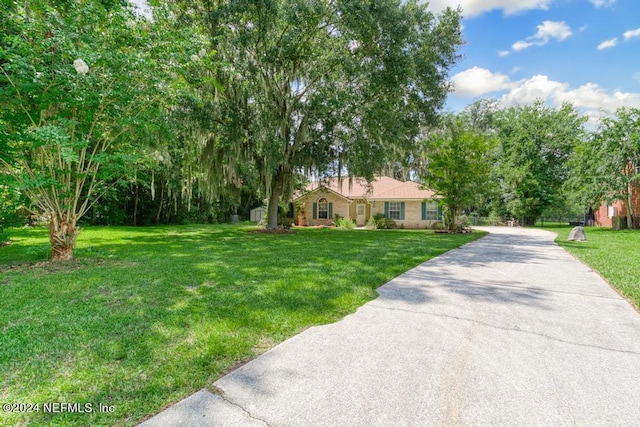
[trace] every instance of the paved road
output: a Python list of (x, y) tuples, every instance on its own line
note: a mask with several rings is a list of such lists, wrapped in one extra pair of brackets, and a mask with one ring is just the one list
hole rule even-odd
[(491, 235), (425, 263), (379, 288), (380, 296), (338, 323), (312, 328), (278, 346), (216, 382), (216, 394), (204, 389), (149, 420), (143, 426), (425, 426), (523, 425), (640, 426), (640, 315), (595, 273), (553, 243), (554, 234), (538, 230), (515, 228), (490, 228)]

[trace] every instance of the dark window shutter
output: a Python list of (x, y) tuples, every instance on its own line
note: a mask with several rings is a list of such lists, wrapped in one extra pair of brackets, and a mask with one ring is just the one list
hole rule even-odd
[(328, 203), (328, 219), (332, 219), (333, 217), (333, 203), (329, 202), (331, 203)]
[(405, 218), (405, 202), (401, 202), (400, 205), (400, 220), (404, 220)]
[(313, 219), (317, 219), (318, 204), (315, 201), (313, 204)]
[(387, 218), (389, 217), (389, 202), (385, 202), (384, 209), (384, 213)]
[(426, 202), (423, 201), (421, 205), (421, 218), (422, 220), (426, 220)]
[(440, 206), (438, 206), (438, 211), (437, 209), (438, 215), (437, 219), (440, 221), (443, 219), (442, 216), (442, 207)]

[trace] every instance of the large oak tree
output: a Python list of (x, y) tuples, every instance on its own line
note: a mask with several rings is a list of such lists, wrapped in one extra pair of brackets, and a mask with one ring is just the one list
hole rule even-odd
[(448, 9), (437, 17), (416, 1), (381, 0), (235, 0), (206, 2), (182, 2), (182, 18), (187, 23), (196, 22), (196, 17), (203, 17), (211, 39), (211, 49), (225, 66), (218, 68), (211, 76), (215, 83), (201, 86), (213, 95), (199, 106), (201, 116), (210, 115), (210, 121), (202, 130), (205, 158), (211, 168), (211, 178), (215, 183), (239, 181), (234, 166), (248, 161), (258, 171), (268, 201), (268, 227), (276, 228), (278, 204), (289, 199), (297, 173), (313, 171), (322, 174), (348, 174), (371, 178), (393, 158), (412, 151), (420, 126), (433, 123), (449, 89), (446, 79), (448, 71), (458, 58), (456, 50), (461, 43), (458, 12)]

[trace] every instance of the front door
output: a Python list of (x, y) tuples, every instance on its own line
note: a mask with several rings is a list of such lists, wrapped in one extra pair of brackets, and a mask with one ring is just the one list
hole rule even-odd
[(356, 224), (359, 226), (363, 226), (365, 225), (366, 217), (366, 208), (365, 204), (361, 203), (358, 203), (356, 207)]

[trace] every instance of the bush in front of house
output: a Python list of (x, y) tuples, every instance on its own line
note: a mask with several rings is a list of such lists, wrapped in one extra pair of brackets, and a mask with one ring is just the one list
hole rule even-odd
[(352, 219), (344, 217), (338, 217), (335, 222), (335, 226), (338, 228), (343, 229), (354, 229), (356, 225), (354, 221)]
[(378, 214), (377, 214), (372, 217), (375, 222), (377, 230), (378, 229), (393, 229), (397, 228), (397, 226), (396, 222), (391, 219), (387, 218), (384, 214), (380, 213)]
[(372, 230), (377, 229), (377, 223), (373, 216), (371, 216), (367, 221), (365, 227), (367, 229), (368, 229)]
[(294, 218), (289, 218), (283, 217), (285, 218), (279, 218), (279, 223), (278, 225), (286, 229), (289, 229), (293, 226), (295, 222)]
[(436, 221), (428, 226), (429, 229), (434, 230), (442, 230), (444, 229), (444, 225), (442, 221)]

